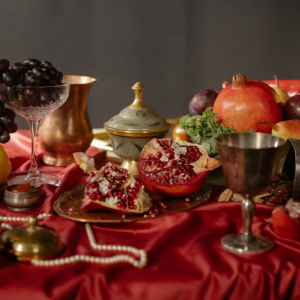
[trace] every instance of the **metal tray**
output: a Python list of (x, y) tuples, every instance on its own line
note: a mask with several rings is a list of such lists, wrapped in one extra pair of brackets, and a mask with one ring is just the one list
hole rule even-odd
[(208, 185), (204, 185), (202, 189), (195, 193), (189, 195), (190, 201), (188, 202), (184, 199), (187, 197), (176, 198), (164, 200), (168, 205), (168, 208), (164, 209), (162, 208), (160, 214), (153, 218), (151, 217), (144, 218), (145, 213), (141, 214), (127, 214), (124, 219), (121, 214), (105, 209), (93, 211), (84, 211), (80, 209), (81, 204), (84, 194), (85, 184), (68, 191), (64, 193), (54, 202), (53, 207), (54, 211), (59, 215), (65, 218), (79, 222), (98, 223), (115, 223), (128, 222), (152, 220), (162, 216), (169, 215), (179, 212), (187, 211), (204, 204), (208, 202), (211, 194), (211, 189)]

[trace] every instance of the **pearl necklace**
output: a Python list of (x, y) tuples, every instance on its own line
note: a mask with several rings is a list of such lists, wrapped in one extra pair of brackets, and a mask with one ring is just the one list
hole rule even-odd
[[(147, 253), (143, 250), (128, 246), (112, 245), (105, 245), (97, 244), (91, 227), (89, 223), (86, 223), (85, 226), (91, 247), (97, 250), (104, 251), (117, 251), (128, 252), (140, 257), (140, 261), (131, 256), (126, 254), (119, 255), (115, 255), (110, 257), (98, 257), (86, 255), (74, 255), (69, 257), (57, 259), (49, 260), (40, 260), (32, 259), (31, 263), (36, 266), (49, 267), (69, 264), (80, 261), (85, 262), (100, 264), (112, 264), (120, 262), (125, 262), (129, 263), (138, 268), (142, 268), (146, 265), (147, 261)], [(0, 221), (17, 222), (25, 222), (29, 219), (26, 217), (6, 217), (0, 216)], [(49, 217), (53, 215), (44, 213), (37, 216), (38, 219), (42, 219), (45, 217)], [(1, 223), (1, 228), (11, 229), (13, 228), (9, 224)]]

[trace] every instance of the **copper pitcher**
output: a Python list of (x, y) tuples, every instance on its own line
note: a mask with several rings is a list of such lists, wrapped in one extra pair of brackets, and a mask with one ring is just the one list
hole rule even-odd
[(74, 162), (72, 153), (77, 152), (85, 152), (90, 145), (93, 139), (92, 127), (89, 118), (87, 110), (87, 103), (89, 92), (91, 87), (97, 80), (93, 78), (85, 76), (80, 76), (66, 75), (63, 77), (71, 82), (69, 97), (66, 102), (59, 108), (50, 114), (46, 115), (41, 121), (38, 132), (38, 140), (45, 151), (42, 160), (46, 165), (61, 166), (66, 166)]

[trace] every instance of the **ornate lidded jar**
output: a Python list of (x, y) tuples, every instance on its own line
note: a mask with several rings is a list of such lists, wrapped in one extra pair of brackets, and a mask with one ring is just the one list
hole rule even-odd
[(162, 139), (167, 134), (171, 126), (166, 120), (159, 116), (150, 108), (143, 103), (141, 96), (142, 92), (145, 88), (141, 83), (137, 82), (132, 88), (135, 93), (135, 98), (132, 104), (125, 108), (117, 115), (113, 117), (107, 122), (105, 122), (104, 126), (110, 137), (114, 153), (120, 157), (125, 158), (121, 166), (125, 168), (135, 176), (138, 176), (137, 165), (137, 161), (143, 148), (148, 142), (154, 138)]

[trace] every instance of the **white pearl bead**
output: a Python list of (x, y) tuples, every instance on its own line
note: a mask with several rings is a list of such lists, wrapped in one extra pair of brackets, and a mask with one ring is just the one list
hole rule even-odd
[(54, 261), (52, 260), (50, 260), (49, 263), (50, 266), (53, 266), (54, 265)]
[(96, 263), (100, 263), (101, 261), (102, 260), (98, 257), (96, 257), (95, 260)]
[(116, 245), (112, 245), (111, 248), (114, 252), (115, 251), (117, 250), (117, 246)]
[(80, 255), (80, 260), (84, 260), (85, 259), (85, 255)]
[(45, 261), (44, 264), (45, 266), (49, 266), (49, 261)]
[(107, 250), (112, 250), (112, 246), (111, 245), (107, 245)]
[(94, 263), (95, 261), (95, 257), (90, 257), (90, 262)]
[(102, 249), (105, 250), (107, 250), (107, 246), (106, 245), (102, 245)]
[(66, 257), (68, 258), (65, 258), (65, 263), (68, 264), (70, 263), (70, 258)]
[(74, 256), (70, 257), (70, 262), (74, 262), (75, 260)]
[(75, 255), (74, 258), (75, 260), (79, 260), (79, 255)]

